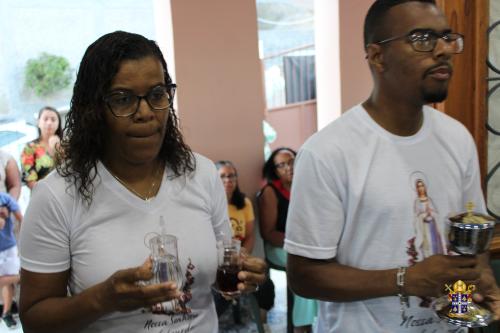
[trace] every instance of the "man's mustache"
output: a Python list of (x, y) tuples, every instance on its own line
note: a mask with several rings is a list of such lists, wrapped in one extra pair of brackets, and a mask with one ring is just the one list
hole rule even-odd
[(439, 70), (443, 69), (448, 71), (452, 76), (453, 72), (453, 68), (451, 64), (447, 62), (442, 62), (432, 66), (425, 71), (423, 75), (424, 79), (427, 75), (431, 74), (436, 71)]

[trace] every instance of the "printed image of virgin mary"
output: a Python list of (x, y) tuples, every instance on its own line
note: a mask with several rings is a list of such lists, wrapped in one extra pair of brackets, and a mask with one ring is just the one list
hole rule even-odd
[(414, 206), (415, 218), (414, 224), (416, 236), (415, 239), (415, 247), (419, 254), (419, 257), (423, 259), (434, 254), (441, 254), (445, 253), (444, 248), (444, 244), (443, 233), (438, 223), (438, 213), (431, 199), (428, 195), (426, 185), (423, 179), (415, 179), (415, 187), (417, 195)]

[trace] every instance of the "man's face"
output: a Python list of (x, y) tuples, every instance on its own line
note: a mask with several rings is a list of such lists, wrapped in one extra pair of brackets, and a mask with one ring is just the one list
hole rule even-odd
[[(383, 80), (390, 89), (394, 89), (407, 96), (412, 96), (420, 102), (426, 103), (441, 102), (446, 98), (448, 86), (452, 73), (451, 59), (452, 51), (444, 40), (439, 38), (433, 52), (423, 52), (415, 51), (408, 39), (402, 38), (386, 44), (382, 46), (384, 70), (381, 74)], [(444, 15), (438, 8), (431, 4), (415, 2), (409, 2), (394, 7), (388, 12), (386, 20), (390, 37), (403, 35), (418, 29), (429, 30), (440, 34), (451, 30)]]

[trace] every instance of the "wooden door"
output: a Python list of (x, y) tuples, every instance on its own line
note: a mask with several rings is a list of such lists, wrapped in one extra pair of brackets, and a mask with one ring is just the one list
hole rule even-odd
[(455, 56), (453, 78), (450, 85), (448, 97), (445, 102), (437, 105), (438, 109), (460, 121), (467, 127), (474, 137), (478, 150), (482, 179), (485, 177), (487, 165), (487, 132), (486, 128), (487, 112), (487, 77), (488, 73), (486, 61), (488, 53), (488, 46), (487, 31), (489, 24), (489, 0), (436, 0), (437, 4), (445, 13), (452, 30), (464, 34), (465, 38), (465, 48), (462, 54)]

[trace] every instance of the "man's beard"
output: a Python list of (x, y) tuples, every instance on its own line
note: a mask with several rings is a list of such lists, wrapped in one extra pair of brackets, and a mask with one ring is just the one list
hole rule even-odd
[(448, 92), (447, 88), (444, 89), (439, 91), (425, 91), (425, 89), (422, 93), (425, 104), (434, 103), (438, 103), (443, 101), (446, 99)]

